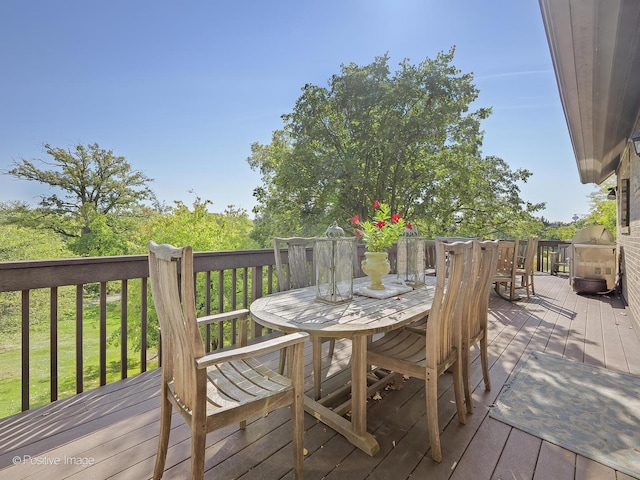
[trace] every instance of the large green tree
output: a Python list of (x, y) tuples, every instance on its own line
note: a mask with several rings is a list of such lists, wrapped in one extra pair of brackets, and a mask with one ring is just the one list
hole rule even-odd
[[(38, 182), (47, 186), (53, 191), (49, 194), (41, 196), (38, 207), (34, 209), (24, 205), (14, 210), (14, 221), (23, 225), (52, 230), (70, 239), (84, 237), (81, 241), (69, 243), (78, 254), (91, 255), (123, 254), (128, 252), (119, 247), (114, 250), (106, 250), (104, 245), (93, 245), (91, 238), (103, 237), (107, 234), (115, 237), (131, 225), (122, 225), (123, 219), (134, 216), (145, 201), (154, 200), (154, 195), (149, 186), (151, 179), (139, 171), (134, 170), (123, 156), (116, 156), (112, 150), (105, 150), (96, 143), (85, 146), (80, 144), (69, 150), (45, 145), (45, 152), (52, 158), (48, 161), (23, 159), (15, 162), (12, 168), (5, 173), (19, 179)], [(100, 230), (100, 236), (93, 232), (96, 228)]]
[(588, 195), (590, 206), (590, 212), (582, 220), (581, 228), (590, 225), (602, 225), (613, 233), (614, 237), (617, 233), (617, 202), (608, 198), (609, 190), (616, 187), (615, 178), (610, 178), (596, 188), (593, 192)]
[(274, 235), (320, 233), (334, 218), (343, 224), (355, 214), (365, 219), (370, 216), (374, 199), (389, 204), (392, 210), (420, 225), (426, 234), (476, 233), (486, 235), (508, 235), (510, 226), (519, 221), (533, 222), (532, 213), (543, 207), (521, 201), (517, 183), (528, 179), (530, 172), (523, 170), (512, 171), (504, 161), (494, 157), (482, 158), (480, 152), (482, 137), (479, 123), (491, 113), (488, 108), (469, 109), (478, 96), (472, 74), (464, 74), (452, 65), (454, 49), (416, 65), (405, 59), (393, 73), (390, 69), (388, 55), (377, 57), (370, 65), (343, 64), (340, 74), (333, 75), (325, 88), (307, 83), (292, 112), (283, 116), (284, 127), (274, 132), (270, 145), (253, 144), (249, 165), (262, 174), (262, 184), (254, 192), (258, 202), (256, 209), (256, 236), (262, 242)]

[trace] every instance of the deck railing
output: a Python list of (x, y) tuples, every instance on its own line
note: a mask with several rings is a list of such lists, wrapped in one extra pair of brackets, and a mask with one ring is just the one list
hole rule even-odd
[[(551, 273), (551, 252), (560, 252), (561, 255), (567, 255), (567, 250), (560, 249), (560, 247), (572, 244), (570, 242), (550, 240), (539, 240), (538, 244), (536, 260), (536, 270), (542, 272)], [(566, 263), (567, 258), (563, 257), (558, 259), (562, 263)]]
[[(58, 328), (62, 320), (70, 320), (68, 310), (63, 313), (60, 308), (62, 288), (75, 290), (75, 312), (71, 314), (75, 320), (75, 393), (81, 393), (84, 388), (85, 366), (84, 346), (87, 341), (84, 310), (88, 303), (97, 303), (99, 314), (98, 340), (99, 346), (99, 385), (107, 384), (107, 350), (109, 346), (107, 339), (107, 305), (119, 304), (120, 329), (118, 341), (120, 371), (119, 378), (127, 378), (130, 353), (129, 342), (138, 343), (139, 372), (148, 370), (148, 357), (157, 355), (157, 346), (149, 347), (149, 317), (152, 305), (148, 277), (148, 259), (146, 255), (15, 262), (0, 262), (0, 292), (21, 292), (18, 299), (20, 306), (12, 311), (19, 311), (21, 316), (20, 346), (21, 352), (21, 410), (30, 408), (31, 336), (30, 324), (35, 323), (32, 299), (35, 293), (42, 290), (48, 290), (48, 309), (49, 352), (48, 360), (50, 401), (58, 400), (59, 382), (58, 374), (60, 352), (58, 338)], [(273, 291), (277, 287), (274, 272), (274, 256), (272, 250), (246, 250), (240, 251), (200, 252), (194, 254), (194, 268), (200, 297), (197, 301), (201, 315), (248, 307), (251, 300)], [(207, 330), (205, 334), (207, 347), (224, 348), (226, 335)], [(129, 338), (130, 322), (139, 322), (135, 331), (139, 338)], [(255, 326), (251, 331), (254, 336), (262, 334)], [(137, 290), (136, 298), (130, 298), (129, 290)], [(137, 318), (132, 318), (130, 311), (136, 312)], [(136, 282), (136, 289), (129, 289)]]
[[(48, 371), (48, 401), (58, 400), (61, 381), (75, 383), (72, 390), (80, 394), (85, 388), (87, 372), (86, 357), (85, 347), (89, 342), (90, 333), (86, 325), (86, 305), (93, 305), (98, 312), (97, 329), (98, 342), (97, 385), (105, 385), (108, 380), (124, 379), (131, 373), (130, 362), (137, 364), (135, 373), (143, 372), (158, 365), (157, 340), (149, 344), (149, 339), (157, 339), (157, 334), (150, 326), (150, 316), (154, 316), (148, 279), (148, 259), (146, 255), (85, 258), (34, 261), (0, 262), (0, 310), (0, 315), (7, 316), (12, 310), (20, 316), (20, 331), (18, 335), (20, 347), (20, 364), (8, 367), (3, 358), (3, 368), (21, 369), (20, 399), (8, 399), (3, 391), (3, 401), (20, 402), (19, 410), (27, 410), (32, 406), (31, 371), (44, 367), (39, 359), (37, 364), (31, 357), (32, 325), (43, 310), (48, 311), (38, 321), (48, 323), (48, 358), (44, 362)], [(248, 307), (253, 300), (276, 290), (275, 263), (273, 251), (269, 249), (231, 251), (197, 252), (193, 255), (199, 314), (204, 315)], [(234, 339), (236, 332), (235, 325), (231, 324), (216, 331), (204, 331), (207, 350), (223, 348), (226, 342)], [(60, 348), (59, 329), (62, 321), (74, 323), (74, 353)], [(562, 242), (540, 241), (538, 249), (538, 271), (549, 271), (549, 252)], [(63, 354), (68, 363), (75, 363), (75, 379), (60, 378), (61, 360)], [(118, 317), (116, 331), (117, 342), (109, 342), (107, 325), (109, 319), (113, 322), (114, 308)], [(260, 325), (252, 324), (250, 333), (253, 338), (263, 335)], [(31, 300), (48, 292), (48, 299), (43, 307), (41, 298), (37, 306)], [(62, 301), (72, 304), (70, 308), (61, 308)], [(132, 353), (131, 344), (136, 344), (136, 354)], [(41, 397), (35, 404), (47, 403)], [(364, 251), (362, 246), (358, 252), (361, 257)], [(150, 366), (149, 358), (155, 359)]]

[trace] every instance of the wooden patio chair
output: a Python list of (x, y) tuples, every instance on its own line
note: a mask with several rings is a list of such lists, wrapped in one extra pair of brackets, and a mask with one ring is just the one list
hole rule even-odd
[[(493, 281), (495, 285), (495, 290), (497, 294), (509, 301), (517, 300), (515, 293), (517, 274), (516, 275), (517, 265), (517, 259), (519, 244), (519, 240), (499, 240), (498, 251), (498, 261)], [(510, 292), (508, 296), (503, 295), (500, 291), (501, 286)]]
[[(303, 478), (304, 387), (303, 382), (305, 333), (295, 333), (247, 346), (247, 309), (196, 318), (193, 261), (192, 247), (176, 248), (169, 245), (159, 245), (149, 242), (149, 268), (153, 299), (160, 324), (162, 356), (160, 433), (153, 479), (160, 479), (163, 475), (171, 428), (172, 406), (180, 413), (191, 430), (191, 479), (202, 479), (204, 475), (205, 442), (207, 433), (236, 422), (244, 429), (248, 418), (262, 416), (276, 408), (291, 406), (293, 434), (294, 469), (296, 478)], [(239, 346), (206, 355), (199, 326), (234, 318), (240, 319)], [(264, 367), (255, 357), (285, 348), (290, 348), (290, 379)]]
[(515, 287), (517, 289), (526, 289), (527, 298), (530, 298), (529, 291), (531, 289), (532, 294), (535, 295), (534, 277), (535, 269), (535, 259), (537, 254), (538, 238), (533, 236), (528, 239), (524, 253), (524, 256), (519, 257), (517, 262), (518, 266), (516, 269), (516, 277), (520, 277), (520, 284)]
[[(315, 284), (315, 266), (312, 261), (310, 268), (307, 259), (307, 248), (314, 245), (316, 238), (302, 237), (293, 237), (287, 238), (275, 237), (273, 241), (276, 270), (279, 291), (308, 287)], [(314, 392), (315, 400), (319, 399), (321, 394), (322, 350), (322, 343), (329, 342), (328, 356), (332, 359), (335, 348), (335, 338), (328, 338), (312, 337)], [(280, 373), (283, 374), (286, 361), (286, 351), (283, 351), (280, 358)], [(286, 250), (287, 257), (287, 269), (283, 260), (283, 254)]]
[(470, 367), (471, 362), (470, 355), (470, 348), (479, 343), (483, 378), (486, 390), (491, 390), (488, 361), (488, 341), (487, 337), (488, 319), (488, 308), (489, 296), (498, 261), (498, 249), (499, 241), (474, 241), (473, 250), (473, 271), (471, 276), (474, 281), (469, 306), (469, 312), (465, 317), (463, 324), (462, 341), (462, 361), (465, 401), (468, 413), (473, 413), (473, 405), (471, 392)]
[(551, 252), (550, 253), (550, 275), (558, 275), (561, 267), (563, 267), (563, 273), (566, 273), (566, 268), (570, 266), (570, 249), (571, 245), (558, 245), (557, 249)]
[[(419, 378), (425, 381), (427, 424), (432, 458), (439, 463), (442, 459), (438, 419), (438, 378), (451, 368), (453, 373), (453, 383), (459, 423), (466, 423), (466, 417), (462, 381), (462, 320), (465, 312), (468, 308), (467, 300), (472, 266), (472, 242), (460, 242), (449, 244), (438, 242), (436, 246), (437, 253), (436, 284), (432, 306), (427, 324), (426, 335), (403, 329), (391, 331), (371, 343), (367, 352), (367, 363), (397, 373)], [(449, 260), (449, 272), (445, 287), (445, 254)]]
[[(464, 237), (445, 237), (437, 236), (435, 240), (428, 241), (427, 248), (427, 256), (428, 260), (432, 266), (431, 275), (436, 275), (436, 243), (441, 242), (445, 243), (462, 242), (467, 242), (480, 239), (476, 237), (472, 238)], [(428, 315), (423, 318), (415, 321), (405, 328), (410, 331), (424, 334), (426, 331), (426, 326), (428, 319)], [(448, 262), (445, 261), (446, 268), (448, 268)], [(430, 272), (428, 268), (426, 272)]]
[(435, 276), (436, 270), (436, 261), (435, 248), (436, 240), (426, 240), (425, 251), (425, 275)]

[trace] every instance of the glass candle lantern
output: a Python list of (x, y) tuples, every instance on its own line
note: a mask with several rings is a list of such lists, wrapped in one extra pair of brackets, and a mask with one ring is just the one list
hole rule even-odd
[(355, 237), (346, 237), (343, 229), (334, 222), (326, 231), (324, 236), (316, 239), (314, 251), (314, 260), (316, 272), (316, 284), (317, 290), (316, 299), (331, 303), (339, 303), (350, 301), (353, 297), (353, 270), (355, 250)]
[(402, 280), (407, 284), (414, 286), (418, 286), (424, 284), (425, 267), (426, 239), (419, 235), (418, 229), (414, 228), (406, 228), (402, 235), (398, 240), (397, 245), (397, 272), (398, 278)]

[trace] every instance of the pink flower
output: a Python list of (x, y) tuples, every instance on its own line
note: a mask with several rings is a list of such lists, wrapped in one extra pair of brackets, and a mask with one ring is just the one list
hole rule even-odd
[(406, 226), (407, 229), (412, 230), (413, 228), (411, 224), (409, 223), (407, 223)]
[(394, 223), (398, 223), (398, 222), (401, 218), (401, 217), (398, 213), (392, 215), (391, 220)]
[(351, 220), (353, 222), (351, 223), (357, 224), (359, 223), (359, 219), (358, 215), (354, 215), (356, 216), (353, 216)]
[(378, 200), (374, 200), (373, 207), (374, 205), (374, 209), (378, 209), (380, 206), (380, 202)]
[(382, 229), (386, 224), (386, 222), (384, 221), (378, 221), (376, 224), (377, 228)]
[(362, 233), (360, 229), (356, 229), (355, 232), (356, 237), (360, 238), (362, 235)]

